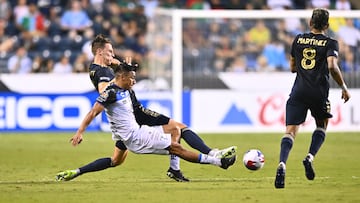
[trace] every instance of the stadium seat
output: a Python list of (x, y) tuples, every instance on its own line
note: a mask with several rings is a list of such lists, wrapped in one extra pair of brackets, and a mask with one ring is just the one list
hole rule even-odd
[(44, 51), (45, 50), (50, 48), (51, 44), (52, 43), (50, 38), (46, 37), (37, 37), (33, 39), (33, 45), (31, 50), (33, 51), (40, 52)]
[(8, 61), (12, 53), (2, 52), (0, 54), (0, 73), (7, 73), (9, 72), (7, 66)]
[(59, 35), (57, 35), (52, 38), (51, 50), (60, 51), (64, 52), (63, 51), (71, 49), (71, 45), (72, 41), (67, 37), (63, 37)]

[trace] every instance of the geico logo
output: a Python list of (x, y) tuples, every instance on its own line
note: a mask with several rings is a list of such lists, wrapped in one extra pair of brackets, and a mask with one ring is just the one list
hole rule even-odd
[[(47, 96), (25, 96), (17, 98), (12, 96), (7, 97), (0, 97), (0, 129), (14, 129), (18, 128), (29, 129), (46, 129), (50, 127), (63, 128), (76, 128), (80, 123), (90, 109), (91, 107), (91, 102), (87, 97), (81, 96), (58, 96), (54, 98), (51, 98)], [(67, 115), (65, 111), (70, 109), (77, 112), (76, 115)]]

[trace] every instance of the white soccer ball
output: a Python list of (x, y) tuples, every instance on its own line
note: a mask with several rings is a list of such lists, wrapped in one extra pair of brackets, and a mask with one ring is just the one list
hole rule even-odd
[(264, 166), (265, 160), (263, 153), (260, 150), (256, 149), (250, 149), (244, 154), (243, 158), (243, 162), (245, 167), (250, 170), (258, 170), (262, 168)]

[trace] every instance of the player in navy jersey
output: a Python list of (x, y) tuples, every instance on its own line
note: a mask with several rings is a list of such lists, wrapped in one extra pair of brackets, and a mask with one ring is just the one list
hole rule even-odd
[(127, 149), (135, 153), (142, 154), (158, 154), (163, 155), (172, 154), (176, 155), (189, 162), (205, 164), (211, 164), (226, 169), (235, 163), (236, 159), (236, 155), (232, 154), (225, 157), (218, 157), (200, 153), (196, 153), (183, 148), (179, 141), (181, 138), (179, 129), (172, 131), (171, 134), (165, 134), (163, 126), (159, 125), (155, 126), (139, 125), (135, 117), (133, 99), (130, 92), (132, 87), (136, 82), (136, 66), (129, 64), (123, 63), (116, 67), (115, 68), (115, 78), (98, 97), (93, 107), (83, 120), (75, 135), (71, 139), (72, 146), (76, 146), (82, 142), (85, 130), (92, 120), (104, 110), (109, 121), (113, 140), (123, 142)]
[[(163, 115), (145, 108), (141, 104), (137, 99), (134, 90), (129, 90), (130, 95), (132, 100), (135, 117), (138, 124), (151, 126), (158, 125), (162, 125), (165, 133), (171, 133), (180, 129), (181, 131), (181, 136), (189, 145), (205, 154), (214, 155), (219, 157), (223, 157), (235, 154), (236, 146), (233, 146), (222, 150), (212, 149), (207, 146), (200, 137), (185, 125)], [(109, 67), (118, 65), (121, 63), (131, 63), (131, 59), (127, 58), (125, 62), (121, 62), (114, 58), (113, 50), (110, 40), (99, 34), (92, 43), (92, 51), (94, 55), (94, 62), (89, 69), (89, 76), (95, 88), (97, 89), (99, 93), (103, 92), (106, 87), (114, 77), (114, 71)], [(113, 156), (108, 158), (102, 158), (75, 170), (68, 170), (58, 173), (56, 177), (57, 180), (70, 180), (84, 173), (102, 170), (122, 164), (126, 157), (127, 153), (127, 149), (121, 141), (117, 141), (114, 151)], [(180, 170), (180, 161), (178, 157), (174, 155), (170, 155), (170, 166), (166, 174), (177, 181), (190, 181), (186, 178), (185, 178)]]
[(312, 180), (316, 177), (313, 167), (313, 161), (325, 138), (328, 121), (332, 116), (330, 112), (330, 103), (328, 99), (329, 89), (329, 72), (332, 77), (342, 89), (341, 98), (346, 102), (349, 100), (350, 96), (338, 65), (338, 42), (334, 39), (327, 37), (325, 33), (329, 26), (328, 22), (329, 16), (329, 12), (324, 9), (314, 9), (310, 21), (310, 32), (297, 35), (294, 40), (291, 49), (290, 68), (292, 73), (296, 73), (296, 78), (289, 97), (286, 104), (286, 129), (285, 134), (281, 140), (280, 158), (275, 179), (275, 188), (285, 188), (285, 180), (286, 162), (300, 125), (305, 121), (308, 109), (316, 123), (316, 128), (313, 132), (311, 141), (308, 153), (303, 161), (306, 176), (308, 180)]

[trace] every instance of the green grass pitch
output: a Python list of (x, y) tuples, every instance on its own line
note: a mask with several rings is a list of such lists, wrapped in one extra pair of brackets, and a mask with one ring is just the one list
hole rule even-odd
[[(314, 163), (316, 177), (314, 181), (309, 181), (305, 178), (302, 160), (307, 152), (311, 137), (309, 133), (300, 133), (296, 139), (287, 164), (286, 189), (275, 189), (273, 185), (282, 133), (248, 134), (201, 134), (208, 146), (222, 148), (232, 145), (238, 146), (238, 159), (234, 166), (226, 170), (214, 166), (189, 163), (182, 160), (180, 164), (185, 175), (192, 180), (188, 183), (178, 183), (168, 178), (166, 174), (169, 164), (169, 156), (149, 155), (137, 155), (130, 152), (124, 165), (99, 172), (86, 174), (68, 182), (55, 182), (55, 173), (65, 169), (74, 169), (98, 158), (107, 157), (112, 154), (114, 144), (109, 133), (86, 133), (82, 145), (73, 148), (68, 141), (73, 133), (0, 133), (0, 202), (74, 202), (78, 203), (105, 202), (141, 203), (145, 202), (162, 203), (180, 203), (258, 202), (274, 203), (305, 202), (329, 203), (334, 202), (360, 202), (360, 133), (333, 133), (329, 132), (322, 148), (319, 152)], [(242, 154), (250, 148), (258, 148), (264, 153), (266, 161), (263, 169), (256, 171), (247, 170), (242, 163)], [(184, 144), (187, 149), (190, 146)]]

